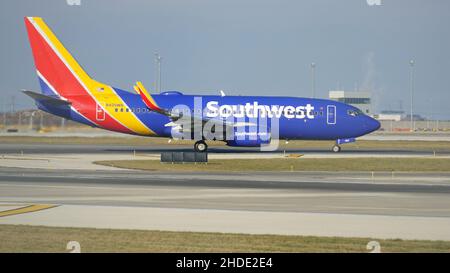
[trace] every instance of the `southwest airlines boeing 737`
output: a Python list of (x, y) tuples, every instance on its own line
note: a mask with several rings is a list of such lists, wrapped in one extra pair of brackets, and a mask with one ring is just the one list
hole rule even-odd
[(220, 96), (186, 95), (176, 91), (168, 91), (151, 95), (140, 81), (133, 86), (135, 93), (128, 92), (97, 81), (88, 75), (58, 39), (42, 19), (38, 17), (25, 17), (25, 23), (42, 92), (22, 91), (34, 99), (38, 108), (49, 113), (87, 125), (112, 131), (135, 135), (163, 137), (179, 139), (192, 139), (196, 141), (194, 147), (197, 152), (205, 152), (207, 148), (206, 141), (224, 141), (228, 146), (245, 147), (261, 147), (274, 141), (299, 139), (306, 140), (333, 140), (337, 142), (331, 150), (340, 152), (340, 144), (352, 142), (358, 137), (377, 130), (380, 126), (379, 122), (361, 112), (358, 108), (336, 101), (321, 99), (273, 96), (226, 96), (223, 92)]

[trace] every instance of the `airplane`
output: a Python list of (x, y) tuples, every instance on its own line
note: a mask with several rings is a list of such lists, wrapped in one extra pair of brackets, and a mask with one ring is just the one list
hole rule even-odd
[(139, 80), (133, 87), (135, 94), (92, 79), (58, 39), (41, 17), (25, 17), (24, 20), (40, 85), (41, 92), (26, 90), (22, 91), (34, 100), (40, 110), (83, 124), (112, 131), (139, 136), (190, 139), (195, 140), (194, 151), (199, 152), (206, 152), (208, 148), (206, 141), (224, 141), (228, 146), (239, 147), (262, 147), (276, 140), (331, 140), (336, 141), (331, 151), (340, 152), (341, 144), (353, 142), (360, 136), (370, 133), (380, 128), (380, 123), (353, 106), (336, 101), (324, 99), (274, 96), (228, 96), (221, 90), (219, 95), (189, 95), (176, 91), (166, 91), (151, 95)]

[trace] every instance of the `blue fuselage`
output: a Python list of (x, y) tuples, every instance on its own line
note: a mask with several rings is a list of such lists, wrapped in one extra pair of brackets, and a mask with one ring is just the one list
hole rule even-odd
[[(200, 108), (208, 111), (208, 103), (217, 108), (224, 105), (231, 106), (235, 109), (244, 110), (244, 115), (241, 110), (239, 117), (244, 116), (244, 120), (248, 121), (256, 117), (264, 116), (260, 111), (258, 116), (245, 114), (245, 104), (253, 106), (256, 104), (261, 107), (266, 106), (271, 110), (275, 109), (271, 116), (279, 122), (279, 139), (329, 140), (334, 140), (359, 137), (374, 131), (380, 127), (380, 123), (374, 119), (364, 114), (358, 109), (350, 105), (331, 100), (289, 97), (241, 96), (223, 96), (184, 95), (174, 92), (168, 92), (152, 96), (160, 107), (167, 109), (173, 109), (181, 105), (191, 109), (191, 114), (196, 115), (194, 108)], [(167, 137), (172, 137), (172, 128), (166, 125), (172, 121), (169, 117), (149, 110), (139, 95), (116, 89), (115, 90), (125, 104), (121, 106), (111, 106), (106, 109), (111, 112), (129, 111), (133, 113), (135, 117), (153, 132), (152, 136)], [(47, 106), (38, 102), (39, 109), (70, 119), (93, 126), (93, 123), (81, 117), (79, 112), (64, 106)], [(306, 109), (297, 111), (299, 106), (304, 107), (308, 105), (314, 109), (307, 113)], [(203, 111), (199, 115), (203, 117), (209, 115)], [(213, 118), (224, 118), (219, 115)], [(108, 105), (106, 98), (104, 104)], [(285, 108), (280, 111), (280, 107)], [(266, 112), (266, 117), (270, 114)]]
[[(264, 116), (263, 114), (255, 115), (245, 115), (245, 104), (253, 106), (257, 103), (260, 107), (265, 106), (271, 110), (275, 109), (277, 113), (273, 113), (272, 117), (279, 120), (279, 139), (334, 140), (359, 137), (374, 131), (380, 127), (380, 122), (364, 114), (358, 109), (350, 105), (331, 100), (290, 97), (240, 96), (223, 96), (185, 95), (175, 92), (167, 92), (152, 96), (161, 108), (174, 109), (181, 105), (191, 109), (191, 114), (196, 115), (194, 108), (199, 108), (203, 110), (199, 115), (210, 118), (205, 110), (209, 110), (208, 103), (216, 108), (224, 105), (231, 106), (235, 109), (244, 110), (244, 115), (242, 111), (234, 116), (243, 117), (247, 121), (253, 118)], [(115, 89), (117, 93), (122, 99), (131, 112), (158, 136), (163, 137), (171, 137), (171, 127), (165, 126), (172, 121), (168, 117), (148, 110), (139, 95), (130, 93), (119, 89)], [(314, 108), (307, 113), (305, 109), (299, 111), (298, 107), (304, 107), (308, 105)], [(110, 111), (128, 111), (121, 109), (110, 109)], [(219, 115), (213, 118), (224, 118)], [(280, 107), (285, 107), (281, 112)], [(270, 113), (265, 113), (267, 117)]]

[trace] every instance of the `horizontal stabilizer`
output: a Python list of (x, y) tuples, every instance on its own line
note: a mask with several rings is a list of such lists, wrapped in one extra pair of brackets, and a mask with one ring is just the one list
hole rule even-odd
[(62, 106), (69, 105), (72, 103), (71, 102), (53, 97), (41, 94), (42, 93), (39, 93), (27, 90), (22, 90), (22, 92), (29, 96), (38, 102), (55, 106)]

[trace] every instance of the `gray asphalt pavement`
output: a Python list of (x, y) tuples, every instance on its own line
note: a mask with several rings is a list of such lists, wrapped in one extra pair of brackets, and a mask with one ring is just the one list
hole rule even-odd
[(179, 173), (173, 174), (144, 172), (74, 171), (43, 170), (0, 168), (0, 202), (40, 203), (118, 206), (147, 206), (156, 207), (270, 211), (345, 213), (392, 215), (437, 216), (450, 217), (450, 183), (442, 180), (426, 183), (412, 183), (405, 181), (392, 184), (388, 178), (373, 180), (359, 178), (361, 174), (344, 173), (337, 175), (333, 173), (277, 173), (247, 174), (243, 173), (231, 174)]
[[(60, 206), (47, 210), (10, 216), (0, 218), (0, 223), (80, 227), (149, 229), (250, 233), (259, 234), (282, 234), (417, 239), (437, 239), (450, 240), (450, 174), (446, 172), (441, 173), (301, 172), (246, 172), (242, 173), (216, 172), (211, 173), (197, 172), (157, 172), (93, 169), (72, 169), (64, 168), (91, 157), (111, 158), (120, 154), (130, 154), (134, 149), (148, 154), (170, 149), (180, 149), (180, 146), (151, 147), (78, 145), (0, 144), (0, 154), (30, 154), (36, 156), (8, 156), (15, 159), (0, 159), (13, 165), (0, 167), (0, 206), (6, 208), (29, 204), (55, 204)], [(239, 153), (245, 154), (248, 149), (212, 148), (212, 153), (225, 154)], [(36, 168), (44, 158), (49, 158), (49, 164)], [(410, 154), (427, 152), (405, 150), (400, 152)], [(358, 155), (362, 151), (343, 151)], [(329, 151), (314, 151), (326, 155)], [(71, 161), (70, 157), (77, 157), (76, 161)], [(190, 150), (190, 146), (181, 149)], [(51, 163), (66, 161), (60, 164)]]
[[(139, 152), (140, 153), (158, 153), (168, 151), (192, 151), (194, 147), (185, 145), (151, 145), (147, 146), (117, 145), (97, 145), (75, 144), (22, 144), (0, 143), (0, 154), (87, 154), (114, 154)], [(406, 149), (387, 150), (383, 149), (357, 149), (344, 146), (340, 153), (344, 155), (373, 154), (380, 155), (419, 156), (433, 155), (433, 151)], [(221, 146), (219, 147), (210, 147), (209, 152), (213, 154), (227, 154), (234, 153), (238, 154), (249, 153), (262, 153), (266, 154), (283, 152), (281, 150), (272, 152), (270, 151), (260, 151), (259, 148), (249, 148)], [(331, 145), (329, 149), (317, 149), (305, 147), (300, 149), (286, 149), (286, 153), (291, 153), (335, 155), (331, 150)], [(450, 152), (440, 152), (439, 155), (450, 155)]]

